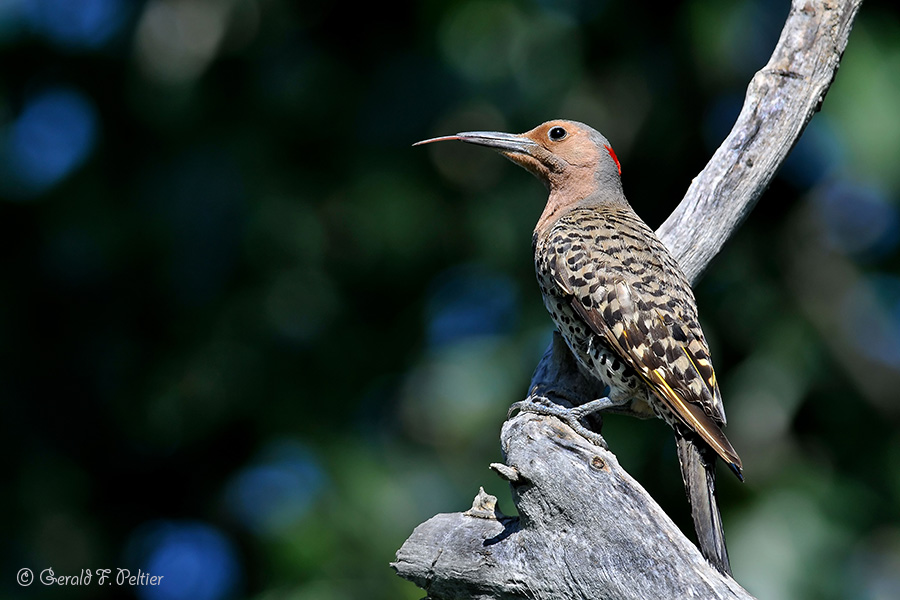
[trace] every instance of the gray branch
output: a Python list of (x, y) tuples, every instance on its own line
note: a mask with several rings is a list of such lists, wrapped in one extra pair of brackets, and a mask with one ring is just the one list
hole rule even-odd
[(417, 528), (397, 553), (396, 572), (426, 590), (431, 599), (495, 598), (504, 600), (546, 598), (580, 600), (602, 598), (656, 600), (661, 598), (752, 599), (735, 581), (714, 569), (638, 483), (618, 463), (615, 455), (591, 443), (555, 419), (523, 412), (505, 423), (500, 437), (507, 464), (491, 466), (510, 483), (519, 518), (505, 517), (496, 507), (496, 498), (480, 492), (469, 512), (437, 515)]
[(836, 73), (855, 18), (863, 0), (794, 0), (778, 43), (767, 65), (754, 76), (749, 85), (742, 109), (733, 128), (707, 165), (693, 181), (681, 203), (656, 232), (678, 261), (690, 281), (695, 282), (750, 211), (768, 186), (815, 112), (819, 110)]
[[(496, 499), (481, 493), (468, 512), (438, 515), (418, 527), (398, 552), (394, 567), (399, 575), (424, 588), (432, 599), (540, 599), (751, 598), (733, 579), (714, 570), (653, 500), (619, 465), (614, 455), (590, 443), (554, 418), (522, 413), (505, 424), (500, 437), (507, 464), (491, 466), (511, 484), (519, 518), (504, 517), (496, 508)], [(657, 232), (692, 281), (696, 281), (756, 203), (823, 100), (833, 80), (862, 0), (795, 0), (771, 60), (751, 80), (742, 110), (730, 134), (693, 182), (682, 201)], [(599, 396), (597, 384), (581, 376), (563, 342), (557, 334), (531, 379), (531, 392), (576, 405)]]

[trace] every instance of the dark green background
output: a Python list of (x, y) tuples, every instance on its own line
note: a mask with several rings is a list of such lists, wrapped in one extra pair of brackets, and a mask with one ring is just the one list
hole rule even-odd
[[(500, 457), (498, 434), (509, 404), (521, 398), (552, 330), (534, 281), (529, 242), (546, 193), (528, 174), (487, 150), (455, 144), (411, 149), (416, 140), (468, 129), (523, 131), (556, 116), (586, 121), (608, 136), (622, 162), (625, 191), (638, 212), (655, 228), (672, 209), (732, 125), (750, 77), (766, 63), (788, 12), (788, 2), (695, 0), (649, 9), (628, 3), (580, 1), (440, 1), (356, 4), (273, 0), (19, 0), (0, 4), (0, 386), (3, 468), (0, 595), (15, 598), (177, 598), (417, 599), (424, 593), (396, 577), (387, 565), (413, 527), (437, 512), (465, 511), (481, 484), (512, 513), (507, 486), (486, 468)], [(891, 2), (865, 2), (833, 88), (773, 185), (695, 290), (729, 415), (728, 435), (745, 461), (745, 485), (721, 471), (721, 499), (735, 578), (754, 594), (766, 599), (900, 598), (900, 213), (900, 19)], [(610, 417), (604, 433), (623, 464), (686, 530), (691, 530), (671, 434), (664, 424)], [(166, 576), (161, 586), (19, 587), (14, 578), (21, 567), (63, 575), (119, 566)]]

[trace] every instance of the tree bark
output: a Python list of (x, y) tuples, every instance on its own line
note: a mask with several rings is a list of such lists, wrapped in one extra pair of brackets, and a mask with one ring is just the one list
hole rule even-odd
[(472, 598), (519, 599), (529, 598), (588, 599), (602, 598), (656, 600), (661, 598), (752, 599), (732, 578), (722, 575), (707, 561), (638, 483), (620, 467), (614, 454), (591, 443), (554, 418), (523, 412), (504, 424), (500, 438), (507, 464), (491, 466), (510, 483), (519, 518), (504, 517), (496, 508), (496, 498), (480, 492), (469, 512), (438, 515), (418, 527), (398, 552), (394, 567), (398, 573), (426, 590), (431, 599)]
[[(554, 418), (525, 413), (506, 422), (500, 435), (506, 464), (491, 466), (511, 484), (520, 518), (505, 517), (496, 510), (496, 499), (481, 492), (469, 512), (438, 515), (416, 528), (392, 564), (398, 574), (425, 589), (432, 600), (461, 598), (618, 599), (671, 598), (752, 598), (742, 587), (710, 566), (646, 492), (619, 465), (613, 454), (587, 441)], [(693, 182), (681, 203), (656, 232), (694, 283), (756, 203), (823, 100), (833, 80), (862, 0), (794, 0), (778, 43), (767, 65), (750, 82), (742, 110), (731, 132)], [(598, 384), (583, 377), (560, 336), (556, 335), (536, 370), (530, 388), (532, 394), (548, 395), (565, 404), (578, 404), (599, 396)]]

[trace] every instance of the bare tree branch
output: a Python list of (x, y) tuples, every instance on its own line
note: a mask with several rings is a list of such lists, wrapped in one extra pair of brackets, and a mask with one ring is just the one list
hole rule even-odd
[[(394, 567), (400, 575), (425, 589), (433, 600), (461, 598), (537, 599), (751, 598), (744, 589), (711, 567), (644, 490), (619, 467), (614, 455), (586, 441), (554, 418), (521, 414), (506, 423), (500, 436), (507, 464), (491, 466), (511, 483), (520, 518), (500, 516), (491, 497), (479, 495), (471, 511), (437, 516), (418, 527), (400, 549)], [(862, 0), (794, 0), (782, 34), (768, 64), (750, 81), (745, 102), (734, 128), (690, 187), (684, 199), (657, 232), (692, 281), (696, 281), (758, 200), (822, 101), (833, 80)], [(581, 376), (561, 338), (557, 334), (532, 378), (531, 391), (573, 405), (598, 397), (597, 384)]]
[(694, 180), (681, 203), (656, 232), (678, 261), (690, 281), (695, 282), (750, 211), (769, 184), (815, 112), (819, 110), (836, 73), (856, 15), (863, 0), (794, 0), (779, 41), (767, 65), (755, 74), (749, 85), (742, 110), (731, 132), (717, 150), (708, 164)]
[(418, 527), (398, 552), (394, 567), (398, 573), (426, 590), (431, 599), (495, 598), (500, 599), (564, 598), (571, 600), (602, 598), (657, 600), (661, 598), (752, 599), (733, 579), (716, 571), (645, 491), (620, 466), (613, 454), (594, 445), (555, 419), (522, 412), (505, 423), (500, 437), (507, 465), (491, 465), (510, 482), (519, 518), (507, 518), (496, 510), (496, 499), (481, 492), (469, 512), (437, 515)]

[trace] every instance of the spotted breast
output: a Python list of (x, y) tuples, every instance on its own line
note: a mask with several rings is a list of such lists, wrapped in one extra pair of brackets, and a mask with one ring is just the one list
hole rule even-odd
[[(622, 356), (625, 346), (648, 367), (647, 372), (662, 375), (663, 362), (680, 387), (688, 385), (709, 418), (720, 425), (726, 421), (705, 341), (699, 326), (692, 292), (680, 269), (653, 232), (632, 212), (612, 205), (573, 210), (558, 220), (546, 235), (535, 235), (534, 244), (536, 274), (545, 305), (581, 367), (609, 387), (609, 399), (624, 411), (640, 416), (660, 416), (672, 426), (681, 428), (683, 424), (664, 403), (658, 401), (642, 376), (626, 362), (630, 356)], [(601, 315), (604, 324), (600, 335), (591, 328), (590, 315)]]

